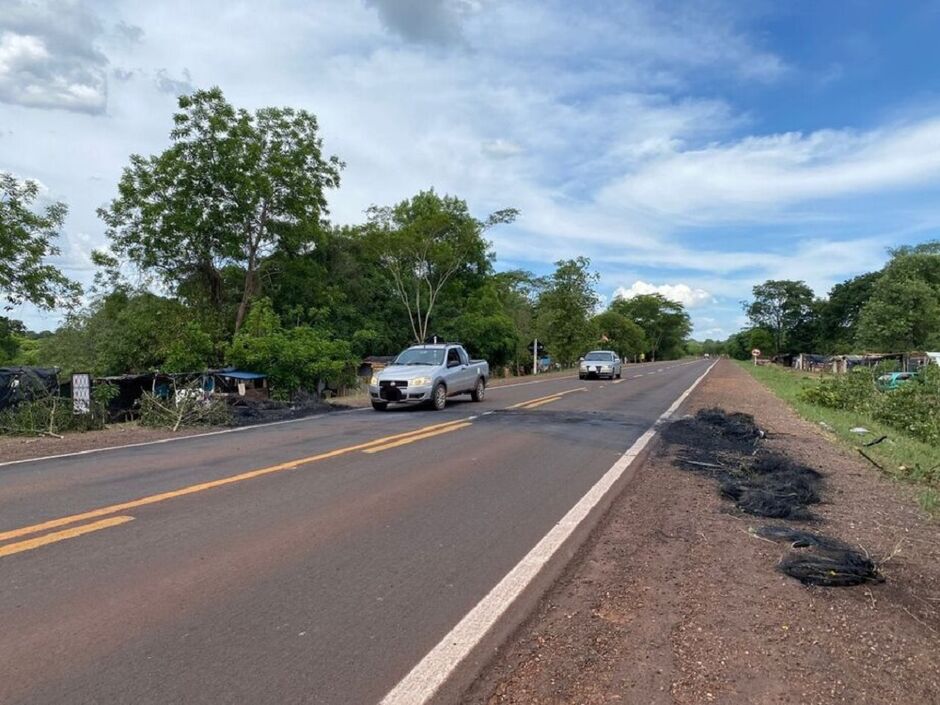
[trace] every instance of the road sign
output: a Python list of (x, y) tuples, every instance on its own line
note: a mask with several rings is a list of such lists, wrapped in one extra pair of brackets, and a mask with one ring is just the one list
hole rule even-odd
[(545, 345), (540, 341), (534, 341), (527, 346), (529, 351), (534, 354), (539, 356), (543, 355), (546, 351)]

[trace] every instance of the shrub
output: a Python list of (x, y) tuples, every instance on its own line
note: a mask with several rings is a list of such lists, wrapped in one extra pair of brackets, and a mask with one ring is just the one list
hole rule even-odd
[(104, 384), (93, 386), (90, 412), (86, 414), (74, 414), (72, 399), (52, 394), (41, 396), (31, 400), (21, 402), (0, 412), (0, 434), (27, 436), (42, 435), (50, 435), (57, 436), (65, 432), (81, 432), (103, 429), (106, 423), (108, 403), (117, 393), (117, 389), (111, 385)]

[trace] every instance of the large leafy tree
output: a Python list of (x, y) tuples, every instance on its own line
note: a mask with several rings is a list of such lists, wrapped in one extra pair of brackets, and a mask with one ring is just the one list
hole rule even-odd
[(595, 291), (598, 275), (590, 270), (590, 259), (583, 257), (556, 262), (556, 269), (547, 279), (538, 299), (536, 310), (536, 329), (539, 339), (544, 342), (548, 352), (555, 360), (563, 365), (569, 365), (575, 362), (594, 341), (596, 336), (591, 319), (599, 300)]
[(379, 260), (392, 279), (395, 294), (406, 310), (414, 341), (420, 343), (427, 341), (431, 330), (432, 316), (446, 287), (456, 278), (468, 273), (487, 274), (490, 266), (489, 246), (483, 236), (484, 231), (498, 224), (513, 222), (518, 213), (513, 208), (494, 212), (483, 222), (472, 217), (464, 201), (452, 196), (440, 196), (432, 190), (423, 192), (392, 207), (372, 207), (369, 211), (369, 219)]
[(611, 304), (610, 310), (623, 316), (640, 327), (645, 335), (647, 346), (646, 351), (652, 360), (679, 356), (682, 352), (684, 342), (691, 331), (690, 319), (682, 304), (666, 298), (660, 294), (643, 294), (628, 299), (618, 298)]
[(861, 311), (871, 296), (874, 285), (881, 276), (881, 272), (870, 272), (855, 277), (835, 285), (830, 291), (828, 299), (821, 308), (819, 319), (819, 335), (818, 344), (820, 352), (833, 353), (848, 353), (854, 349), (857, 337), (857, 330)]
[(235, 331), (239, 329), (260, 287), (259, 271), (264, 258), (278, 247), (296, 252), (327, 213), (326, 191), (338, 186), (342, 163), (334, 156), (324, 156), (316, 117), (307, 111), (288, 108), (264, 108), (252, 113), (229, 105), (218, 87), (180, 97), (171, 137), (172, 145), (160, 154), (149, 156), (132, 155), (119, 183), (119, 196), (98, 213), (107, 225), (113, 251), (143, 269), (156, 272), (179, 293), (198, 291), (218, 310), (225, 305), (224, 267), (235, 266), (240, 276), (240, 294), (234, 319)]
[(20, 181), (10, 173), (0, 172), (0, 296), (11, 305), (28, 302), (45, 309), (74, 304), (81, 292), (79, 286), (67, 278), (60, 270), (45, 261), (48, 257), (60, 254), (56, 242), (67, 212), (66, 204), (59, 202), (51, 203), (41, 212), (36, 212), (33, 207), (39, 193), (39, 185), (33, 181)]
[(190, 310), (178, 301), (148, 292), (120, 288), (94, 300), (87, 308), (70, 314), (63, 326), (51, 337), (40, 340), (39, 347), (43, 360), (68, 372), (80, 371), (103, 375), (135, 373), (157, 370), (172, 372), (201, 371), (218, 362), (216, 346)]
[(768, 280), (752, 288), (753, 301), (744, 304), (745, 311), (753, 326), (764, 328), (773, 332), (773, 353), (787, 352), (791, 342), (798, 343), (796, 333), (807, 328), (815, 311), (813, 291), (802, 281), (784, 280)]
[(901, 248), (893, 252), (893, 257), (871, 288), (871, 295), (860, 311), (858, 326), (858, 341), (861, 346), (873, 351), (896, 352), (940, 347), (940, 243), (928, 243), (915, 247)]
[(309, 326), (283, 327), (269, 299), (263, 298), (249, 312), (245, 326), (234, 338), (227, 352), (227, 359), (231, 364), (248, 369), (263, 371), (269, 375), (275, 392), (282, 396), (289, 396), (301, 390), (320, 391), (324, 385), (350, 383), (354, 376), (354, 360), (348, 343), (334, 339), (326, 332)]
[(594, 319), (594, 324), (604, 344), (625, 360), (634, 359), (646, 350), (648, 343), (643, 329), (633, 321), (616, 311), (609, 310), (597, 315)]

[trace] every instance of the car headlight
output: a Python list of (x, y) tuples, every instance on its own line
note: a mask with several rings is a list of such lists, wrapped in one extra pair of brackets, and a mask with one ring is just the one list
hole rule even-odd
[(370, 381), (370, 385), (373, 386), (378, 386), (379, 383), (378, 376), (374, 374), (371, 378)]
[(410, 386), (424, 386), (429, 385), (431, 381), (429, 377), (419, 377), (411, 379)]

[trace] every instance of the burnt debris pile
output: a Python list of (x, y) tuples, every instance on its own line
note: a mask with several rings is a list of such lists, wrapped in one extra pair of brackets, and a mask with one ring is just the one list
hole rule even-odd
[[(824, 476), (817, 470), (796, 462), (784, 455), (764, 448), (762, 442), (766, 435), (749, 414), (726, 412), (719, 408), (710, 408), (671, 423), (661, 432), (664, 440), (677, 448), (675, 463), (679, 468), (709, 477), (715, 481), (721, 496), (733, 502), (738, 511), (759, 517), (799, 521), (816, 521), (810, 506), (823, 502)], [(780, 571), (806, 584), (826, 586), (846, 586), (882, 580), (875, 564), (868, 556), (833, 538), (784, 526), (764, 526), (753, 532), (761, 538), (790, 544), (792, 551), (777, 565)]]
[(799, 580), (805, 584), (831, 587), (842, 586), (851, 586), (872, 582), (884, 582), (883, 578), (871, 557), (837, 539), (813, 532), (799, 530), (784, 526), (770, 525), (753, 530), (754, 534), (762, 538), (774, 541), (788, 543), (792, 549), (808, 549), (791, 551), (776, 567), (783, 573)]
[(807, 506), (820, 502), (823, 478), (818, 471), (796, 463), (782, 455), (764, 450), (760, 443), (766, 434), (756, 424), (752, 416), (740, 413), (728, 413), (715, 408), (701, 410), (694, 416), (678, 420), (664, 429), (663, 436), (666, 441), (682, 449), (675, 459), (681, 468), (710, 476), (716, 480), (722, 496), (735, 502), (736, 507), (743, 512), (761, 517), (808, 520), (814, 518)]

